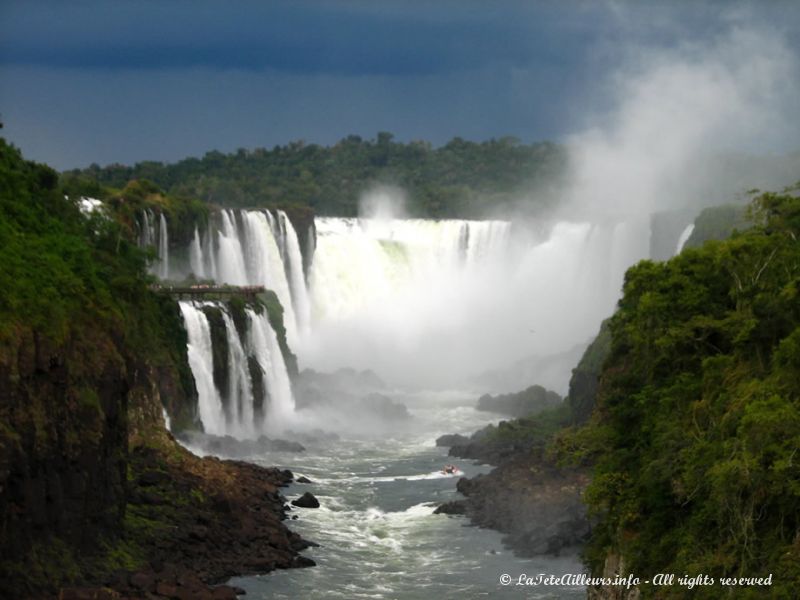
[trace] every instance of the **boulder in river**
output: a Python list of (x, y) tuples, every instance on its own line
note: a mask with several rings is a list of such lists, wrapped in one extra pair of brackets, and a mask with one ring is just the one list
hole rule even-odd
[(456, 500), (443, 503), (434, 510), (434, 514), (439, 514), (462, 515), (466, 514), (467, 504), (465, 500)]
[(296, 499), (291, 502), (292, 505), (305, 508), (317, 508), (321, 505), (315, 496), (309, 492), (305, 492), (303, 495)]

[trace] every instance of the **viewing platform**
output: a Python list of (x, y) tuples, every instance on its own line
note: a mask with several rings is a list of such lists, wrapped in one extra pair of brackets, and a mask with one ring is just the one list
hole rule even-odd
[(208, 296), (242, 296), (250, 300), (255, 300), (257, 295), (265, 293), (266, 289), (264, 286), (221, 286), (198, 284), (199, 285), (183, 286), (157, 285), (151, 286), (152, 290), (158, 293), (168, 294), (180, 298), (194, 298)]

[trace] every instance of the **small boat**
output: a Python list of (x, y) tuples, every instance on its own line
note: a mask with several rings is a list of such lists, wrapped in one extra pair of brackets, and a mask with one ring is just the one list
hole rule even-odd
[(441, 469), (441, 473), (445, 475), (458, 475), (463, 473), (459, 468), (452, 464), (448, 464)]

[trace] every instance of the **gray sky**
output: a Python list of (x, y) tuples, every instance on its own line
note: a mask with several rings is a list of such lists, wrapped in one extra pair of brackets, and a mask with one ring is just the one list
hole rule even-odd
[(298, 139), (328, 145), (351, 133), (371, 138), (380, 130), (391, 131), (401, 140), (424, 139), (440, 145), (456, 135), (477, 141), (511, 134), (527, 142), (562, 139), (613, 113), (615, 75), (640, 54), (708, 40), (744, 23), (783, 38), (792, 53), (800, 48), (800, 3), (794, 2), (617, 2), (407, 1), (277, 2), (160, 0), (43, 2), (0, 0), (0, 105), (6, 137), (22, 148), (26, 156), (62, 168), (152, 159), (170, 161), (216, 149), (224, 151), (281, 144)]

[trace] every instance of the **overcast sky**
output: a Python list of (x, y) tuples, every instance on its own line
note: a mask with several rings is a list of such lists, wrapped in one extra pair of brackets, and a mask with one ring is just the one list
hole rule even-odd
[(642, 53), (710, 40), (744, 24), (783, 39), (792, 53), (800, 48), (800, 2), (589, 2), (433, 1), (271, 2), (179, 0), (15, 2), (0, 0), (0, 105), (5, 135), (31, 158), (62, 168), (144, 160), (172, 161), (218, 149), (224, 151), (282, 144), (298, 139), (328, 145), (351, 133), (373, 138), (378, 131), (392, 131), (400, 140), (425, 139), (438, 145), (457, 135), (475, 141), (511, 134), (525, 141), (562, 140), (596, 122), (613, 109), (615, 77)]

